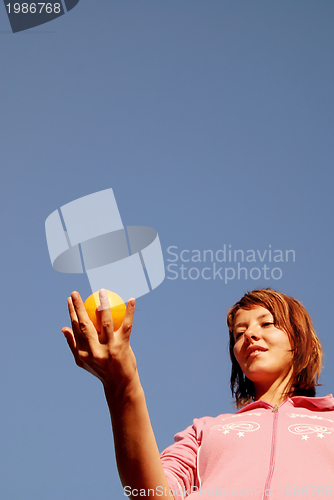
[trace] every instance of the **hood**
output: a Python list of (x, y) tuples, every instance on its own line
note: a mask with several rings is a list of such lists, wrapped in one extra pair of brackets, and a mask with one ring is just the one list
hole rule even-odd
[[(287, 398), (280, 406), (287, 404), (289, 404), (295, 407), (300, 407), (308, 409), (312, 411), (334, 411), (334, 398), (332, 394), (328, 394), (330, 395), (319, 397), (295, 396), (291, 398)], [(256, 408), (261, 408), (272, 409), (273, 405), (262, 400), (250, 403), (236, 413), (241, 413), (252, 410)]]

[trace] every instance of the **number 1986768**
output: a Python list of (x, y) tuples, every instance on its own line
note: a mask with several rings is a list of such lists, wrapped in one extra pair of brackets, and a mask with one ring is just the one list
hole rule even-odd
[[(30, 13), (32, 14), (45, 12), (48, 13), (61, 13), (61, 4), (59, 3), (51, 4), (53, 3), (30, 3), (32, 4), (24, 3), (21, 4), (17, 2), (12, 4), (10, 3), (6, 5), (9, 15), (11, 12), (18, 13)], [(12, 6), (13, 5), (13, 10), (11, 10)]]

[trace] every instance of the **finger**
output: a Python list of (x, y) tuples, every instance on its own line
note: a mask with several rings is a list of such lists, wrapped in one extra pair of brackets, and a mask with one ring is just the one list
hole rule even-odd
[(78, 355), (76, 344), (76, 341), (73, 332), (70, 328), (66, 327), (65, 326), (62, 330), (62, 331), (65, 337), (69, 347), (74, 357), (75, 361), (77, 365), (83, 368), (83, 365)]
[(95, 328), (89, 317), (79, 293), (77, 292), (71, 292), (71, 300), (69, 303), (70, 316), (76, 318), (73, 325), (73, 330), (75, 338), (78, 344), (78, 348), (83, 349), (87, 346), (89, 346), (91, 350), (99, 344), (97, 333)]
[(101, 344), (107, 344), (113, 337), (113, 320), (111, 311), (110, 307), (110, 303), (108, 295), (105, 289), (101, 289), (99, 292), (100, 305), (98, 309), (97, 313), (100, 317), (101, 332), (99, 334), (99, 340)]
[(72, 351), (76, 349), (76, 341), (73, 332), (70, 328), (66, 327), (64, 327), (63, 329), (62, 327), (62, 332), (67, 340)]
[(130, 299), (127, 304), (126, 311), (123, 322), (119, 330), (119, 331), (124, 339), (129, 340), (132, 328), (135, 309), (135, 299)]
[(81, 331), (78, 318), (73, 304), (72, 297), (69, 297), (67, 301), (68, 303), (68, 308), (71, 321), (73, 334), (76, 342), (80, 347), (81, 349), (85, 348), (89, 348), (89, 345), (85, 337)]

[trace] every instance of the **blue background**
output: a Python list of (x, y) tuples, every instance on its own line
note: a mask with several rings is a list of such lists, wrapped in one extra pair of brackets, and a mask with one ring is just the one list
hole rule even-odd
[[(2, 325), (0, 358), (1, 393), (0, 434), (0, 496), (7, 500), (38, 500), (124, 498), (115, 463), (109, 417), (100, 382), (75, 366), (60, 329), (69, 323), (65, 298), (76, 288), (85, 299), (91, 292), (86, 275), (59, 274), (52, 269), (46, 245), (44, 221), (52, 211), (75, 199), (112, 186), (124, 225), (147, 225), (158, 231), (165, 258), (175, 259), (166, 252), (169, 246), (192, 250), (231, 248), (264, 252), (267, 248), (295, 251), (296, 260), (281, 264), (282, 279), (237, 280), (167, 279), (155, 290), (138, 300), (132, 340), (158, 445), (161, 450), (172, 442), (174, 433), (185, 428), (196, 417), (234, 411), (229, 388), (226, 312), (247, 290), (270, 286), (300, 299), (309, 311), (325, 349), (325, 364), (318, 396), (333, 392), (333, 236), (333, 5), (332, 1), (193, 0), (121, 0), (96, 2), (81, 0), (75, 9), (56, 20), (27, 32), (12, 34), (4, 5), (0, 11), (1, 69), (1, 284)], [(202, 270), (205, 263), (182, 263)], [(262, 267), (259, 261), (247, 267)]]

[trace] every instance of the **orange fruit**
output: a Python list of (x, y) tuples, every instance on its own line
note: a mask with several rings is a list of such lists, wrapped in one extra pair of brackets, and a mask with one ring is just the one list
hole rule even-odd
[[(107, 290), (106, 291), (109, 299), (111, 312), (113, 320), (114, 331), (118, 330), (122, 324), (125, 315), (126, 309), (125, 303), (119, 295), (111, 291)], [(100, 305), (99, 292), (95, 292), (86, 299), (84, 306), (87, 312), (90, 319), (99, 333), (101, 332), (101, 314), (97, 314), (97, 310)]]

